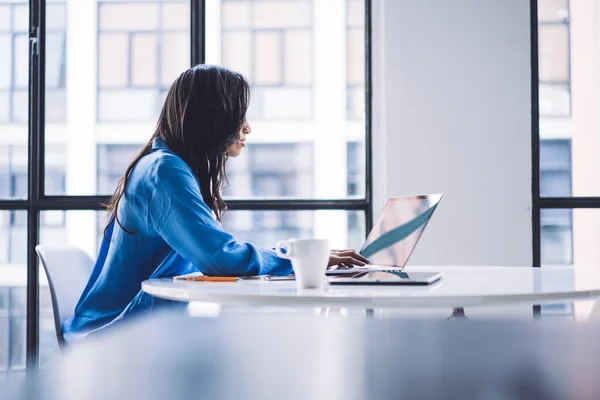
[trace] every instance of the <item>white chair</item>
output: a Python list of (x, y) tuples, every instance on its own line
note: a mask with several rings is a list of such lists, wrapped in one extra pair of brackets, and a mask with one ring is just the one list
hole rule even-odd
[(73, 315), (76, 305), (84, 289), (93, 270), (94, 262), (87, 253), (73, 246), (59, 245), (37, 245), (36, 251), (40, 258), (47, 276), (50, 291), (57, 338), (60, 348), (64, 347), (65, 343), (62, 333), (62, 325), (65, 320)]

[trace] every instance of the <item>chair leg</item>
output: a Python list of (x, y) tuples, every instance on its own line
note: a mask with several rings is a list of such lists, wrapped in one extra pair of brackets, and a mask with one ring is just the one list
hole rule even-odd
[(464, 308), (462, 307), (455, 307), (454, 309), (453, 307), (452, 314), (445, 320), (462, 319), (468, 319), (468, 318), (465, 314)]

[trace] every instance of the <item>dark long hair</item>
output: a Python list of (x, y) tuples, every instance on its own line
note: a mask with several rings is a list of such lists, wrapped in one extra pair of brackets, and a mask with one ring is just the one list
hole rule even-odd
[(205, 65), (198, 65), (182, 73), (174, 82), (169, 90), (153, 135), (127, 168), (124, 175), (119, 181), (113, 196), (106, 206), (108, 211), (108, 225), (115, 221), (127, 232), (131, 233), (120, 222), (117, 215), (117, 208), (120, 200), (125, 194), (129, 176), (138, 161), (150, 152), (153, 140), (157, 138), (162, 139), (168, 148), (184, 160), (191, 169), (198, 180), (202, 197), (221, 223), (226, 206), (221, 196), (221, 188), (226, 179), (225, 165), (227, 158), (227, 149), (239, 139), (239, 133), (243, 126), (249, 102), (249, 85), (242, 75), (219, 66)]

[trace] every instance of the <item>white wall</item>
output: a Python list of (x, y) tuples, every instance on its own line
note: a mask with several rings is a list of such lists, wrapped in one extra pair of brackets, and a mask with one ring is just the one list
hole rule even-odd
[(379, 213), (383, 201), (389, 196), (420, 193), (442, 192), (446, 195), (410, 261), (410, 265), (532, 265), (531, 192), (531, 103), (529, 2), (524, 0), (374, 0), (374, 166), (375, 214)]

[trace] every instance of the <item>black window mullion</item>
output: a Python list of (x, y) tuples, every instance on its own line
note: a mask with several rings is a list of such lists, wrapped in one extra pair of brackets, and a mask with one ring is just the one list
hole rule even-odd
[[(235, 211), (250, 210), (362, 210), (367, 211), (370, 207), (370, 203), (365, 199), (334, 199), (326, 200), (304, 199), (250, 199), (246, 200), (225, 198), (225, 201), (229, 210)], [(46, 196), (46, 197), (33, 203), (40, 210), (104, 210), (106, 203), (110, 200), (110, 196)], [(5, 204), (9, 207), (16, 206), (22, 206), (28, 202), (13, 200), (0, 200), (0, 209), (3, 209)]]
[(532, 267), (541, 267), (541, 236), (540, 213), (540, 148), (539, 125), (539, 71), (538, 48), (538, 0), (530, 0), (530, 30), (531, 76), (531, 124), (532, 136), (531, 140), (532, 152), (532, 221)]
[(0, 200), (0, 211), (4, 210), (8, 211), (15, 210), (28, 210), (30, 205), (30, 204), (28, 200)]
[(205, 63), (205, 0), (190, 0), (191, 2), (191, 57), (191, 65), (193, 66)]
[(28, 123), (29, 145), (28, 159), (29, 171), (28, 187), (27, 244), (27, 301), (26, 348), (27, 368), (36, 369), (38, 365), (39, 335), (39, 276), (37, 258), (35, 250), (39, 236), (39, 213), (38, 202), (43, 194), (44, 176), (44, 158), (43, 149), (44, 145), (45, 95), (44, 91), (45, 77), (45, 15), (46, 7), (45, 0), (30, 0), (29, 49), (29, 119)]
[(365, 233), (368, 234), (373, 226), (373, 218), (372, 201), (373, 195), (372, 172), (372, 79), (371, 61), (372, 57), (372, 0), (365, 0), (365, 80), (365, 171), (365, 198), (368, 206), (366, 210), (365, 221)]
[(572, 209), (577, 208), (581, 209), (600, 208), (600, 197), (541, 197), (538, 202), (540, 209)]

